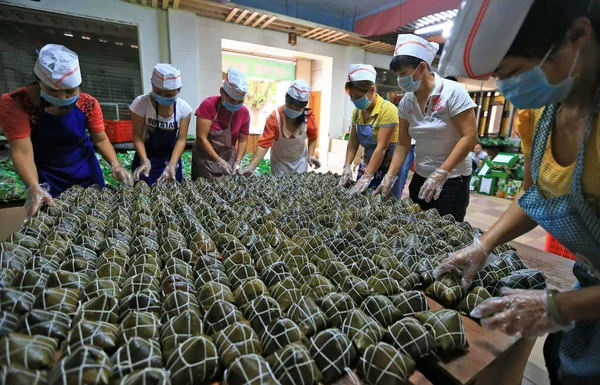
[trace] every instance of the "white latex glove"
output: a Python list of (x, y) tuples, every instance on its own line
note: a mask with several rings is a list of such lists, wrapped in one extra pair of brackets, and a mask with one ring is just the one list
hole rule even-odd
[(119, 182), (128, 186), (133, 186), (133, 178), (131, 174), (126, 170), (122, 167), (122, 166), (118, 161), (114, 161), (111, 165), (112, 170), (111, 171), (112, 176)]
[(491, 298), (485, 301), (474, 309), (471, 313), (472, 318), (481, 318), (481, 324), (486, 330), (499, 329), (509, 335), (520, 335), (526, 338), (540, 336), (561, 330), (568, 330), (569, 327), (562, 326), (555, 322), (551, 316), (548, 307), (547, 294), (547, 290), (524, 290), (504, 288), (501, 291), (504, 297)]
[(377, 194), (382, 194), (383, 198), (387, 198), (393, 186), (397, 180), (399, 176), (394, 176), (387, 174), (386, 174), (382, 182), (377, 188), (373, 195), (374, 196), (379, 195)]
[(221, 174), (226, 175), (233, 175), (233, 170), (230, 164), (222, 158), (219, 158), (217, 162)]
[(178, 163), (174, 164), (174, 165), (170, 163), (166, 163), (165, 169), (161, 175), (157, 180), (157, 182), (166, 182), (175, 181), (176, 179), (176, 173), (178, 169), (179, 165)]
[(149, 175), (150, 170), (151, 172), (151, 163), (149, 159), (144, 159), (146, 160), (142, 160), (142, 161), (139, 167), (138, 167), (134, 170), (133, 177), (136, 182), (140, 180), (140, 176), (142, 175), (147, 178)]
[(28, 187), (26, 191), (26, 199), (24, 207), (25, 207), (27, 215), (30, 218), (37, 213), (43, 204), (46, 204), (50, 206), (55, 206), (52, 196), (48, 193), (49, 187), (46, 183), (42, 185), (38, 184), (33, 186)]
[(434, 276), (436, 279), (444, 274), (459, 270), (458, 271), (462, 274), (462, 279), (461, 284), (464, 286), (469, 286), (474, 278), (481, 269), (483, 269), (488, 261), (489, 249), (479, 239), (475, 239), (472, 244), (462, 249), (452, 253), (434, 270)]
[(236, 161), (234, 164), (234, 168), (233, 169), (234, 173), (240, 173), (241, 165), (241, 159), (240, 161)]
[(441, 193), (444, 184), (447, 180), (450, 174), (450, 173), (440, 168), (439, 168), (432, 172), (422, 186), (419, 193), (418, 198), (427, 201), (425, 202), (430, 202), (432, 198), (437, 201)]
[(339, 183), (340, 186), (346, 187), (351, 180), (352, 180), (352, 169), (350, 164), (345, 164), (344, 163), (342, 176)]
[(365, 171), (362, 176), (353, 187), (349, 190), (349, 194), (352, 195), (359, 194), (365, 191), (368, 187), (373, 179), (374, 176)]
[(313, 156), (309, 156), (308, 159), (308, 164), (315, 169), (319, 169), (321, 167), (321, 163), (318, 159)]
[(249, 165), (239, 171), (239, 174), (243, 175), (247, 177), (251, 176), (254, 174), (255, 168)]

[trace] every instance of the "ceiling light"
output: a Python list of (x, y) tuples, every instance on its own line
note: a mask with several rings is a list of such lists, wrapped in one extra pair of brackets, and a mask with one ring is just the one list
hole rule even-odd
[(450, 36), (451, 32), (454, 22), (448, 22), (446, 26), (444, 28), (442, 33), (442, 37), (446, 39), (448, 39)]
[(130, 47), (136, 49), (140, 48), (138, 46), (138, 45), (131, 44)]
[(288, 35), (288, 44), (291, 46), (296, 46), (297, 42), (297, 34), (294, 32), (290, 32)]
[(431, 34), (436, 32), (440, 32), (444, 31), (447, 27), (448, 25), (452, 26), (453, 22), (452, 21), (449, 21), (442, 23), (420, 28), (414, 31), (414, 34), (418, 35), (422, 35)]
[(121, 42), (115, 42), (115, 44), (119, 46), (123, 46), (123, 43)]
[(92, 39), (88, 36), (81, 36), (82, 39), (86, 40), (90, 40)]
[(66, 31), (63, 35), (67, 37), (71, 37), (71, 38), (75, 36), (71, 33), (66, 33)]
[(107, 43), (107, 40), (103, 39), (99, 39), (100, 42), (103, 43)]

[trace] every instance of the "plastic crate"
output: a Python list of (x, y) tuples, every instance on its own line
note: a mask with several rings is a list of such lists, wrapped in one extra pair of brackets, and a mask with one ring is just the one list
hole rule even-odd
[(549, 234), (547, 234), (546, 239), (545, 249), (546, 251), (572, 260), (576, 260), (576, 256), (563, 246), (553, 237)]
[(121, 121), (106, 120), (104, 121), (105, 127), (105, 131), (111, 143), (116, 143), (131, 142), (133, 138), (133, 134), (132, 121), (120, 120)]

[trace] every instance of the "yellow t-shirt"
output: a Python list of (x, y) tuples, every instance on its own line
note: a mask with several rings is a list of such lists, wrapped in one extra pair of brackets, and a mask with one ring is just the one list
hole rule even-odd
[(379, 95), (377, 95), (377, 100), (372, 112), (366, 123), (364, 121), (363, 113), (355, 108), (352, 114), (352, 124), (364, 124), (369, 123), (373, 124), (373, 136), (376, 141), (378, 137), (379, 129), (382, 128), (395, 127), (394, 132), (392, 135), (390, 143), (396, 143), (398, 139), (398, 134), (399, 130), (398, 127), (399, 121), (397, 107), (392, 103), (384, 99)]
[[(571, 186), (575, 163), (564, 167), (557, 163), (553, 155), (551, 146), (552, 140), (552, 133), (550, 133), (540, 168), (537, 185), (544, 197), (554, 197), (568, 194), (571, 190)], [(600, 170), (600, 122), (596, 122), (585, 145), (584, 167), (582, 181), (584, 196), (596, 214), (600, 216), (600, 178), (598, 174)], [(519, 115), (519, 132), (522, 142), (523, 154), (530, 155), (535, 130), (543, 112), (543, 108), (536, 110), (520, 110)]]

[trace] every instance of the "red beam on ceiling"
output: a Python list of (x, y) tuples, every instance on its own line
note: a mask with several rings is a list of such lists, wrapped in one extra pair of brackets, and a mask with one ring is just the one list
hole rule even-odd
[(354, 32), (368, 36), (377, 36), (392, 32), (405, 25), (425, 16), (440, 12), (458, 8), (462, 0), (407, 0), (407, 1), (371, 16), (366, 17), (356, 21)]

